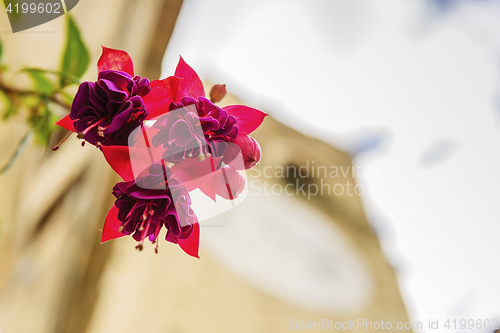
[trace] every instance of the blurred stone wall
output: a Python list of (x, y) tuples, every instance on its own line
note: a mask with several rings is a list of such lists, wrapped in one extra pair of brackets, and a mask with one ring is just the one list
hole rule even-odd
[[(38, 147), (31, 141), (11, 169), (0, 177), (0, 329), (1, 333), (46, 332), (85, 332), (99, 294), (98, 282), (112, 244), (99, 245), (101, 227), (107, 212), (113, 202), (110, 190), (118, 178), (107, 165), (98, 150), (90, 146), (83, 147), (72, 137), (56, 152)], [(103, 46), (127, 50), (133, 56), (136, 73), (153, 78), (159, 78), (161, 60), (181, 6), (182, 0), (109, 0), (103, 1), (83, 0), (71, 11), (91, 54), (91, 64), (84, 79), (96, 80), (96, 63)], [(25, 66), (52, 69), (58, 69), (65, 37), (65, 21), (62, 17), (27, 31), (12, 34), (2, 5), (0, 28), (5, 61), (13, 72)], [(5, 164), (28, 129), (21, 117), (6, 122), (0, 122), (0, 166)], [(26, 83), (13, 76), (8, 80), (21, 86)], [(61, 117), (68, 111), (61, 110)]]

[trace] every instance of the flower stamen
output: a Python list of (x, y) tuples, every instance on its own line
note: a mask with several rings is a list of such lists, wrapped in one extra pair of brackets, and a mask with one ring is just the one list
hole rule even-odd
[[(142, 231), (140, 238), (139, 244), (136, 248), (140, 247), (141, 251), (142, 249), (144, 240), (151, 224), (152, 216), (154, 214), (154, 210), (150, 208), (150, 205), (147, 205), (144, 211), (142, 218), (142, 222), (140, 228), (137, 230)], [(144, 226), (144, 225), (147, 220), (146, 226)]]
[(78, 137), (80, 138), (84, 138), (84, 137), (90, 130), (96, 126), (97, 126), (107, 118), (105, 117), (98, 120), (98, 121), (91, 125), (86, 128), (81, 132), (78, 133)]
[(61, 145), (66, 141), (73, 132), (70, 132), (61, 142), (52, 148), (53, 152), (54, 151), (58, 150)]

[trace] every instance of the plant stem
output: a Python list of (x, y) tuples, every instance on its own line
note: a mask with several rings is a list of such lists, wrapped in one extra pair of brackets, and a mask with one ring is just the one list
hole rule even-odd
[(32, 96), (45, 97), (49, 99), (51, 101), (63, 107), (68, 110), (70, 110), (72, 106), (68, 104), (59, 99), (55, 94), (51, 95), (41, 94), (41, 93), (29, 90), (25, 90), (7, 86), (5, 83), (0, 80), (0, 90), (2, 90), (8, 94), (11, 94), (23, 96)]

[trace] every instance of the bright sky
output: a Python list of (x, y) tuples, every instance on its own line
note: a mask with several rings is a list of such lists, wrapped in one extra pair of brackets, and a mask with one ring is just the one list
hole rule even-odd
[(221, 0), (186, 0), (164, 61), (164, 73), (173, 73), (179, 53), (205, 80), (225, 84), (248, 105), (273, 111), (273, 115), (290, 126), (352, 151), (372, 150), (356, 156), (357, 163), (375, 168), (379, 171), (360, 180), (368, 189), (364, 202), (370, 220), (379, 232), (387, 256), (398, 272), (400, 287), (412, 320), (426, 320), (437, 318), (500, 318), (500, 272), (498, 268), (500, 213), (498, 202), (500, 198), (500, 133), (495, 101), (497, 97), (500, 51), (500, 5), (496, 2), (465, 3), (442, 17), (434, 17), (423, 0), (247, 1)]

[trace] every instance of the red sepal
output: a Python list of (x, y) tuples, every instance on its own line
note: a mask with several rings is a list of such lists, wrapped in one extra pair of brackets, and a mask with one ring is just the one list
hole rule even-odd
[(198, 258), (199, 258), (198, 251), (199, 253), (199, 237), (200, 231), (199, 224), (198, 222), (193, 225), (193, 230), (189, 237), (185, 239), (177, 239), (178, 244), (184, 252), (191, 256)]
[[(150, 166), (149, 158), (146, 152), (132, 147), (124, 146), (101, 146), (101, 150), (108, 163), (115, 172), (125, 181), (131, 181), (135, 179), (135, 175), (139, 175), (144, 170)], [(133, 167), (131, 160), (135, 161)]]
[(175, 71), (175, 76), (181, 79), (178, 92), (175, 98), (175, 101), (178, 102), (184, 97), (192, 97), (194, 98), (205, 97), (204, 89), (201, 81), (196, 72), (187, 64), (185, 62), (181, 56)]
[(171, 76), (167, 78), (162, 80), (155, 80), (150, 82), (151, 92), (143, 98), (147, 111), (148, 109), (149, 114), (147, 118), (149, 120), (167, 113), (170, 103), (173, 102), (177, 94), (177, 93), (181, 79), (175, 76)]
[(68, 115), (64, 117), (55, 123), (55, 124), (64, 128), (70, 131), (75, 132), (73, 121), (74, 120), (71, 120), (69, 113)]
[(130, 56), (127, 52), (120, 50), (113, 49), (102, 46), (102, 54), (98, 61), (98, 72), (106, 70), (111, 70), (122, 71), (127, 73), (134, 77), (134, 71), (133, 64), (132, 60)]
[(108, 213), (104, 224), (103, 229), (102, 235), (101, 244), (109, 240), (115, 239), (120, 237), (125, 236), (122, 232), (118, 231), (121, 226), (121, 222), (118, 218), (118, 209), (114, 204)]
[(264, 119), (268, 114), (256, 109), (241, 105), (232, 105), (230, 106), (223, 107), (223, 109), (236, 119), (238, 128), (238, 135), (247, 135), (252, 132), (260, 126)]

